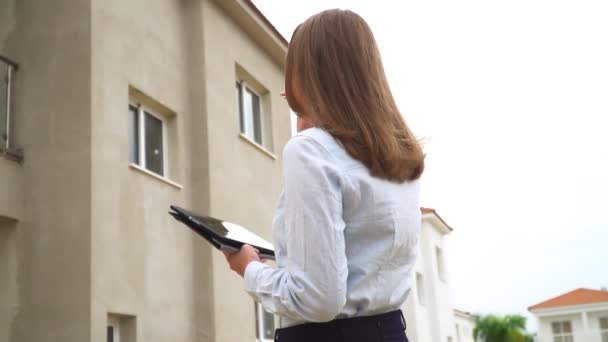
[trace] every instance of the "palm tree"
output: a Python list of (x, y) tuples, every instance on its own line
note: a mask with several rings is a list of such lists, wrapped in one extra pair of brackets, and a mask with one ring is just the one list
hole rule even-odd
[(476, 340), (478, 339), (485, 342), (526, 342), (531, 340), (531, 336), (525, 333), (526, 318), (520, 315), (509, 315), (503, 316), (487, 315), (478, 317), (476, 323), (473, 334)]

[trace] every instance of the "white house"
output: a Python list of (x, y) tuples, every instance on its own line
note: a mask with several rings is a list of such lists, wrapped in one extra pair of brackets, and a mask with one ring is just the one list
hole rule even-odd
[(527, 308), (538, 320), (538, 334), (535, 342), (608, 342), (608, 292), (605, 288), (598, 290), (580, 288), (547, 300)]
[(454, 308), (455, 329), (455, 342), (475, 342), (473, 334), (477, 316), (468, 312), (463, 311), (455, 309)]
[(444, 237), (453, 231), (451, 227), (440, 217), (434, 209), (422, 208), (422, 224), (419, 245), (419, 253), (415, 276), (413, 290), (403, 307), (405, 317), (407, 324), (407, 336), (411, 341), (430, 342), (450, 342), (455, 341), (455, 319), (451, 301), (450, 286), (447, 269), (446, 247), (444, 241)]

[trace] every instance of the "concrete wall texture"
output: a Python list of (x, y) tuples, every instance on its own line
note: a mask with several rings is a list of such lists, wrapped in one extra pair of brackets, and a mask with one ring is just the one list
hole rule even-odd
[[(283, 60), (286, 49), (249, 7), (241, 0), (99, 0), (77, 1), (0, 0), (0, 53), (20, 63), (14, 84), (13, 139), (25, 151), (22, 164), (0, 157), (0, 342), (43, 341), (106, 341), (108, 316), (121, 322), (121, 341), (255, 341), (254, 301), (242, 290), (242, 280), (228, 269), (223, 256), (167, 215), (168, 205), (175, 204), (252, 227), (270, 241), (272, 212), (281, 187), (281, 157), (282, 148), (290, 136), (289, 108), (278, 94), (283, 88)], [(164, 179), (154, 178), (129, 164), (128, 103), (135, 100), (166, 109), (168, 172)], [(263, 87), (264, 110), (270, 113), (267, 123), (272, 144), (264, 151), (241, 136), (235, 98), (236, 65)]]

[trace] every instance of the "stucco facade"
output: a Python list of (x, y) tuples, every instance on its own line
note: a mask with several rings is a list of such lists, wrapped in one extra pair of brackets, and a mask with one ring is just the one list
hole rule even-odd
[(475, 342), (474, 334), (474, 330), (476, 322), (476, 316), (468, 312), (466, 312), (455, 309), (454, 311), (455, 329), (455, 342)]
[(542, 342), (562, 341), (567, 342), (575, 341), (594, 342), (608, 342), (608, 292), (605, 288), (600, 290), (580, 288), (545, 301), (528, 308), (537, 320), (538, 329), (535, 341)]
[(403, 306), (404, 313), (407, 325), (407, 336), (412, 341), (423, 341), (434, 342), (455, 341), (455, 321), (451, 298), (451, 294), (447, 264), (446, 244), (444, 237), (452, 232), (451, 228), (436, 214), (435, 210), (422, 208), (422, 223), (419, 244), (419, 250), (415, 276), (413, 280), (413, 290)]
[[(283, 89), (283, 72), (286, 43), (247, 1), (174, 0), (117, 0), (59, 1), (0, 0), (0, 52), (21, 64), (14, 77), (12, 139), (24, 151), (22, 162), (0, 157), (0, 341), (106, 341), (108, 319), (121, 323), (121, 341), (255, 341), (254, 301), (242, 290), (242, 280), (228, 269), (224, 257), (166, 214), (169, 204), (176, 204), (252, 227), (270, 241), (272, 212), (281, 187), (281, 151), (290, 134), (289, 108), (278, 92)], [(160, 178), (129, 162), (129, 135), (127, 109), (130, 102), (141, 100), (166, 115), (167, 174)], [(234, 87), (239, 76), (258, 87), (266, 111), (267, 143), (265, 150), (240, 135)]]
[(597, 342), (603, 342), (608, 340), (608, 329), (600, 327), (600, 319), (608, 320), (608, 304), (601, 305), (586, 305), (550, 310), (540, 310), (533, 313), (537, 318), (538, 330), (535, 342), (551, 342), (555, 341), (555, 335), (551, 324), (558, 322), (569, 322), (572, 330), (572, 334), (563, 334), (566, 336), (571, 336), (572, 341)]

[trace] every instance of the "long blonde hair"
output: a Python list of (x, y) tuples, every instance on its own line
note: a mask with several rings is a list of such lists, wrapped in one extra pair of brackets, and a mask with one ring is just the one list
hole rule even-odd
[[(295, 112), (307, 114), (306, 118), (335, 137), (352, 157), (367, 166), (373, 176), (396, 182), (419, 179), (424, 169), (424, 155), (419, 143), (404, 121), (398, 109), (388, 84), (377, 45), (371, 30), (363, 18), (351, 11), (335, 9), (321, 12), (309, 18), (294, 31), (287, 53), (285, 87), (289, 105)], [(301, 94), (302, 99), (295, 97), (294, 93)]]

